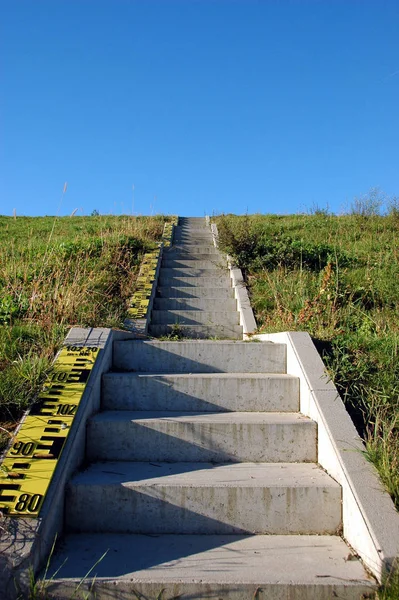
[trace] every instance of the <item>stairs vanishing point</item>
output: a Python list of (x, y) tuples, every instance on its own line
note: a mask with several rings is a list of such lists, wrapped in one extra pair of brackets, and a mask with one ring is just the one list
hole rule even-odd
[(175, 230), (174, 245), (164, 253), (149, 333), (156, 338), (170, 334), (183, 340), (131, 340), (114, 342), (113, 370), (103, 376), (102, 411), (90, 419), (87, 429), (87, 465), (71, 479), (66, 494), (65, 535), (56, 552), (48, 576), (48, 594), (61, 599), (85, 592), (97, 600), (124, 599), (162, 600), (181, 599), (249, 600), (356, 599), (371, 597), (374, 582), (340, 535), (342, 527), (341, 488), (317, 463), (317, 424), (299, 412), (299, 379), (286, 374), (286, 348), (284, 344), (244, 341), (225, 259), (213, 246), (212, 236), (203, 219), (181, 218)]

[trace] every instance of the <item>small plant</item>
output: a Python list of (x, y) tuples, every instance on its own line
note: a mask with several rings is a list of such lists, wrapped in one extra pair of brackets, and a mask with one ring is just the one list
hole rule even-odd
[(377, 600), (397, 600), (399, 597), (399, 579), (398, 558), (396, 562), (391, 570), (385, 574), (381, 585), (377, 593)]
[(370, 189), (368, 193), (362, 196), (355, 197), (351, 205), (350, 214), (366, 218), (378, 216), (386, 200), (386, 196), (379, 188), (375, 187)]
[(172, 329), (169, 338), (171, 340), (181, 340), (183, 337), (183, 331), (181, 325), (177, 322), (172, 325)]

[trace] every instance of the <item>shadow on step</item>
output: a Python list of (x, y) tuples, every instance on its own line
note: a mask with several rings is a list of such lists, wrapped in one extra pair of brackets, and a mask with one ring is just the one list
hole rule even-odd
[[(188, 535), (219, 535), (264, 533), (265, 514), (261, 524), (254, 512), (246, 509), (235, 490), (228, 489), (223, 493), (215, 494), (217, 498), (212, 505), (208, 500), (215, 492), (207, 487), (202, 490), (195, 489), (194, 497), (190, 497), (189, 484), (171, 487), (161, 483), (147, 486), (141, 481), (134, 486), (132, 481), (127, 481), (119, 485), (106, 485), (99, 491), (99, 487), (87, 485), (84, 490), (76, 488), (69, 490), (66, 496), (67, 517), (66, 528), (68, 532), (79, 533), (123, 533), (151, 535), (171, 534)], [(212, 513), (222, 513), (224, 521), (211, 517)], [(240, 527), (234, 523), (240, 519), (243, 524), (248, 523), (248, 527)], [(223, 506), (224, 498), (229, 500), (231, 507)], [(246, 494), (249, 498), (254, 492), (249, 489)], [(263, 490), (257, 495), (262, 496)]]
[[(120, 460), (122, 461), (181, 462), (184, 469), (184, 463), (220, 463), (237, 462), (241, 460), (250, 460), (260, 462), (265, 459), (272, 442), (264, 448), (257, 443), (256, 432), (249, 431), (245, 437), (245, 430), (237, 428), (225, 429), (223, 421), (219, 426), (203, 421), (195, 426), (195, 416), (204, 417), (205, 412), (147, 412), (107, 411), (93, 419), (88, 423), (87, 456), (90, 461)], [(208, 416), (212, 417), (216, 413), (210, 412)], [(252, 439), (246, 439), (252, 435)]]
[(102, 410), (110, 410), (207, 412), (272, 411), (285, 412), (298, 410), (299, 398), (296, 380), (288, 380), (271, 375), (260, 375), (249, 373), (232, 375), (224, 373), (192, 374), (126, 374), (111, 373), (104, 377)]
[[(128, 575), (132, 577), (140, 577), (140, 572), (155, 567), (158, 575), (170, 576), (170, 570), (183, 559), (187, 578), (191, 569), (195, 573), (198, 566), (198, 555), (217, 548), (222, 548), (226, 559), (214, 566), (210, 563), (208, 567), (209, 574), (217, 569), (220, 576), (228, 581), (230, 575), (234, 574), (237, 568), (242, 567), (242, 553), (234, 548), (234, 543), (246, 540), (250, 543), (252, 535), (229, 535), (225, 536), (203, 535), (195, 536), (157, 535), (101, 534), (88, 534), (83, 537), (72, 534), (59, 544), (58, 555), (54, 557), (48, 577), (49, 578), (60, 568), (57, 578), (72, 578), (81, 579), (86, 576), (88, 570), (106, 553), (105, 557), (94, 568), (91, 577), (113, 580), (117, 577)], [(118, 595), (118, 599), (132, 600), (131, 590), (124, 595)], [(204, 591), (200, 598), (215, 598), (214, 593)], [(110, 598), (115, 599), (115, 590), (110, 590)], [(255, 553), (259, 549), (255, 543), (252, 551)], [(61, 562), (67, 559), (63, 566)], [(198, 594), (193, 597), (198, 600)], [(189, 556), (193, 556), (190, 562)]]

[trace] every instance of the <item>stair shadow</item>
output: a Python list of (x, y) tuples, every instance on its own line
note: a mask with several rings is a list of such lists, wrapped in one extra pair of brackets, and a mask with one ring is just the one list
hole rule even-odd
[[(228, 273), (228, 268), (226, 264), (226, 267), (214, 268), (215, 269), (210, 268), (192, 267), (183, 266), (179, 267), (173, 266), (174, 267), (165, 266), (167, 267), (161, 266), (160, 277), (172, 278), (173, 277), (220, 277)], [(174, 273), (169, 275), (161, 272), (165, 269), (173, 269)], [(203, 273), (203, 271), (208, 271), (208, 273)]]
[[(114, 460), (148, 462), (189, 463), (210, 463), (214, 464), (227, 463), (234, 463), (249, 459), (238, 458), (234, 453), (222, 449), (226, 443), (221, 429), (212, 436), (207, 435), (206, 431), (211, 425), (203, 421), (200, 427), (189, 421), (176, 421), (177, 417), (187, 416), (191, 418), (197, 415), (203, 416), (205, 412), (166, 412), (162, 414), (155, 412), (152, 418), (161, 420), (166, 424), (172, 423), (173, 434), (153, 428), (150, 421), (151, 413), (143, 411), (142, 418), (146, 423), (140, 423), (140, 413), (134, 413), (134, 419), (129, 424), (128, 432), (112, 428), (112, 422), (109, 426), (110, 437), (116, 439), (115, 446), (110, 442), (111, 446), (108, 451), (113, 457), (117, 455), (121, 458), (115, 459), (96, 454), (95, 450), (90, 454), (95, 457), (99, 456), (101, 460)], [(236, 447), (240, 449), (239, 442), (243, 440), (238, 431)], [(94, 421), (92, 435), (96, 435), (96, 422)], [(190, 435), (193, 439), (187, 440), (182, 438), (183, 435)], [(264, 460), (260, 452), (256, 461)], [(91, 427), (89, 423), (88, 436), (91, 436)], [(118, 441), (123, 436), (123, 444)], [(209, 416), (216, 413), (208, 412)]]
[[(198, 374), (223, 373), (224, 371), (198, 360), (194, 360), (165, 349), (161, 347), (156, 347), (157, 355), (161, 356), (158, 360), (159, 364), (162, 365), (162, 374)], [(144, 357), (143, 361), (139, 353), (135, 358), (138, 364), (136, 369), (119, 370), (116, 372), (147, 373), (152, 373), (148, 369), (148, 362)], [(191, 343), (187, 340), (184, 341), (170, 342), (170, 344), (175, 344), (177, 348), (183, 344)], [(219, 341), (204, 341), (200, 343), (215, 344), (219, 344)], [(159, 366), (157, 370), (161, 370)], [(194, 341), (193, 344), (198, 343)]]
[[(228, 275), (225, 276), (225, 281), (222, 279), (224, 275), (218, 276), (190, 276), (184, 275), (180, 277), (168, 276), (169, 275), (163, 276), (161, 272), (159, 279), (159, 287), (195, 287), (193, 288), (202, 287), (223, 288), (232, 289), (231, 285), (231, 281)], [(202, 279), (214, 279), (216, 280), (211, 282), (207, 281), (205, 285), (199, 285), (198, 282), (202, 283)], [(192, 283), (189, 279), (196, 279), (198, 283)]]
[[(115, 473), (115, 480), (114, 485), (105, 486), (99, 495), (96, 490), (85, 489), (84, 494), (85, 502), (81, 513), (76, 506), (73, 510), (75, 516), (66, 520), (67, 531), (71, 533), (123, 533), (153, 535), (173, 534), (184, 535), (222, 535), (263, 533), (260, 529), (255, 532), (233, 524), (234, 516), (226, 517), (223, 521), (204, 514), (201, 510), (211, 512), (211, 506), (203, 506), (198, 499), (187, 500), (187, 504), (183, 506), (178, 503), (183, 492), (179, 487), (168, 489), (155, 484), (147, 487), (133, 487), (128, 484), (139, 479), (134, 477), (125, 481)], [(98, 523), (98, 515), (104, 512), (104, 505), (109, 513), (109, 523)], [(67, 491), (65, 502), (67, 511), (70, 503), (74, 501), (74, 496)], [(113, 510), (116, 495), (118, 502), (118, 510)], [(105, 465), (103, 473), (110, 473)], [(83, 522), (85, 526), (81, 527), (77, 524)], [(90, 513), (86, 508), (90, 505)], [(134, 514), (140, 515), (135, 519)]]
[(220, 320), (216, 320), (210, 317), (205, 320), (199, 320), (194, 318), (194, 312), (199, 315), (204, 314), (204, 311), (197, 309), (192, 310), (193, 317), (185, 316), (187, 315), (182, 316), (175, 314), (174, 310), (180, 310), (177, 309), (161, 311), (169, 313), (167, 322), (159, 318), (151, 320), (151, 325), (196, 325), (228, 327), (239, 326), (239, 315), (238, 311), (230, 311), (233, 313), (233, 319), (230, 314), (228, 318), (223, 311), (220, 311), (221, 316)]
[[(196, 290), (201, 289), (206, 286), (173, 285), (171, 286), (165, 285), (158, 285), (156, 297), (159, 298), (196, 298), (194, 299), (203, 298), (211, 298), (214, 296), (199, 296)], [(229, 292), (225, 296), (221, 297), (216, 296), (222, 303), (225, 297), (230, 299), (234, 297), (233, 293), (234, 291), (232, 287), (217, 288), (219, 289), (223, 289)], [(162, 288), (161, 290), (158, 288)], [(171, 295), (173, 292), (173, 296)]]
[[(218, 399), (218, 403), (209, 399), (209, 394), (204, 393), (203, 397), (186, 393), (177, 389), (168, 381), (167, 376), (155, 375), (155, 374), (150, 377), (138, 373), (137, 378), (143, 377), (145, 382), (145, 386), (140, 387), (140, 393), (136, 392), (132, 393), (129, 387), (125, 392), (122, 388), (118, 393), (118, 397), (120, 401), (116, 410), (136, 410), (134, 411), (147, 410), (160, 411), (165, 410), (191, 412), (234, 412), (248, 410), (248, 397), (238, 395), (225, 399), (222, 395), (223, 381), (222, 379), (219, 387), (221, 398)], [(253, 408), (252, 410), (263, 410), (261, 409)]]
[[(233, 548), (229, 549), (229, 545), (240, 540), (254, 538), (252, 534), (219, 536), (211, 535), (196, 536), (186, 535), (178, 537), (171, 535), (149, 535), (137, 534), (133, 541), (130, 534), (110, 534), (105, 537), (100, 534), (86, 534), (87, 541), (86, 548), (81, 548), (77, 555), (73, 550), (72, 541), (76, 538), (73, 534), (58, 545), (58, 550), (62, 550), (62, 555), (55, 555), (48, 574), (49, 579), (57, 572), (56, 578), (82, 578), (86, 575), (88, 566), (93, 565), (106, 553), (91, 574), (92, 578), (112, 579), (126, 575), (139, 578), (139, 572), (148, 569), (155, 568), (158, 574), (168, 575), (168, 570), (179, 564), (180, 559), (193, 556), (193, 561), (185, 560), (187, 571), (191, 571), (195, 574), (198, 564), (195, 555), (217, 548), (223, 547), (228, 556), (224, 561), (217, 561), (218, 574), (222, 565), (224, 575), (234, 574), (236, 569), (241, 566), (241, 553)], [(69, 557), (63, 566), (62, 564), (65, 555)], [(207, 569), (211, 573), (216, 570), (211, 568)], [(205, 598), (213, 596), (200, 595)], [(254, 552), (258, 548), (254, 544)], [(131, 599), (132, 595), (125, 597)]]

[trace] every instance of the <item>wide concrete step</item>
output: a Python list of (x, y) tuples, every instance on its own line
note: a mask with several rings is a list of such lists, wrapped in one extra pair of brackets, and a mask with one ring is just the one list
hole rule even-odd
[(186, 413), (158, 411), (105, 411), (94, 416), (88, 423), (87, 440), (87, 457), (89, 461), (112, 460), (134, 461), (195, 462), (206, 462), (221, 463), (242, 461), (247, 462), (313, 462), (317, 461), (316, 438), (316, 423), (303, 415), (296, 413), (233, 412), (229, 413)]
[(180, 235), (180, 239), (179, 237), (177, 237), (176, 241), (174, 237), (173, 241), (173, 245), (183, 245), (188, 246), (201, 245), (205, 246), (214, 247), (213, 241), (212, 237), (203, 238), (199, 238), (197, 239), (191, 236), (187, 236), (183, 238)]
[(84, 594), (94, 589), (96, 600), (109, 600), (114, 597), (123, 600), (138, 598), (153, 600), (162, 599), (198, 600), (202, 599), (245, 600), (357, 600), (371, 596), (375, 584), (351, 550), (339, 536), (317, 536), (185, 535), (162, 535), (152, 536), (128, 534), (69, 534), (53, 557), (47, 577), (46, 589), (51, 597), (61, 600), (70, 600), (78, 587)]
[(66, 529), (70, 531), (129, 533), (229, 534), (240, 533), (280, 534), (333, 534), (341, 527), (341, 487), (317, 465), (310, 463), (235, 463), (217, 465), (210, 463), (166, 463), (114, 462), (110, 461), (91, 464), (88, 469), (74, 476), (67, 486), (65, 505)]
[(158, 282), (160, 286), (187, 287), (202, 287), (215, 288), (220, 287), (231, 288), (231, 280), (229, 274), (223, 273), (217, 275), (209, 276), (192, 277), (188, 276), (164, 276), (161, 269)]
[(237, 302), (234, 298), (228, 299), (224, 299), (222, 304), (219, 299), (209, 298), (204, 299), (200, 298), (184, 299), (186, 298), (174, 298), (170, 299), (164, 298), (155, 298), (154, 300), (153, 309), (158, 311), (175, 310), (193, 311), (192, 312), (201, 310), (209, 312), (216, 312), (222, 306), (223, 310), (228, 311), (237, 311)]
[(190, 259), (173, 259), (165, 258), (162, 260), (161, 269), (205, 269), (214, 271), (222, 268), (227, 269), (227, 261), (220, 258), (214, 261), (205, 259), (206, 260)]
[(206, 325), (184, 324), (179, 325), (171, 324), (150, 324), (149, 329), (149, 335), (157, 338), (170, 335), (182, 338), (195, 339), (208, 339), (213, 338), (218, 339), (243, 340), (243, 330), (242, 326), (225, 324), (221, 325)]
[(189, 254), (185, 252), (179, 252), (172, 248), (171, 253), (164, 251), (163, 255), (162, 264), (165, 262), (181, 262), (179, 261), (187, 262), (187, 266), (193, 265), (199, 262), (209, 262), (212, 264), (220, 265), (224, 266), (227, 262), (226, 257), (217, 252), (204, 254), (194, 253), (196, 254)]
[(193, 245), (191, 244), (200, 245), (205, 245), (214, 246), (213, 239), (211, 235), (195, 236), (190, 235), (180, 235), (174, 236), (173, 241), (173, 245), (180, 244), (184, 244)]
[(230, 273), (226, 266), (224, 269), (215, 265), (211, 268), (199, 268), (194, 265), (186, 268), (184, 267), (171, 267), (171, 268), (162, 266), (160, 273), (161, 277), (166, 278), (184, 277), (185, 278), (212, 277), (227, 276), (229, 282), (230, 278)]
[(153, 310), (151, 316), (151, 324), (190, 324), (194, 325), (198, 324), (202, 324), (211, 326), (216, 325), (232, 325), (230, 326), (239, 325), (239, 313), (236, 311), (216, 311), (192, 310)]
[(168, 255), (171, 256), (175, 253), (181, 256), (185, 254), (190, 254), (194, 255), (196, 254), (205, 255), (203, 254), (218, 256), (220, 255), (216, 248), (210, 245), (204, 245), (174, 244), (173, 247), (168, 250)]
[(200, 286), (194, 287), (172, 286), (157, 286), (156, 296), (164, 298), (218, 298), (222, 299), (234, 297), (234, 291), (232, 287), (217, 287), (213, 288)]
[(214, 239), (210, 230), (208, 229), (194, 229), (190, 228), (179, 231), (174, 230), (173, 243), (190, 243), (200, 241), (205, 244), (214, 245)]
[[(195, 374), (223, 372), (228, 373), (286, 373), (286, 345), (268, 342), (220, 341), (158, 341), (127, 340), (113, 342), (113, 369), (124, 371)], [(298, 402), (299, 390), (298, 379), (292, 378), (293, 385), (288, 392), (293, 394)], [(183, 300), (190, 303), (196, 300)]]
[(175, 231), (203, 231), (209, 232), (210, 230), (206, 223), (204, 219), (199, 218), (197, 221), (189, 221), (179, 222), (174, 228)]
[(199, 239), (209, 239), (213, 244), (213, 238), (212, 233), (210, 229), (196, 228), (184, 228), (177, 226), (174, 230), (174, 237), (178, 238)]
[(224, 411), (233, 412), (243, 411), (268, 412), (294, 412), (299, 410), (299, 378), (289, 375), (242, 373), (175, 374), (155, 373), (108, 373), (103, 375), (102, 406), (104, 410), (162, 410), (204, 412)]

